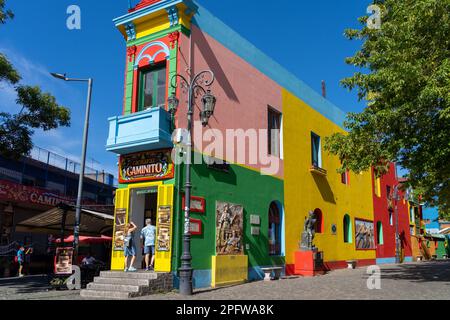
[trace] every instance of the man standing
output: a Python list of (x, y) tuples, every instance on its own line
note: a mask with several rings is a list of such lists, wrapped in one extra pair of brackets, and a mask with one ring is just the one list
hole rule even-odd
[[(155, 252), (155, 243), (156, 227), (152, 224), (152, 220), (150, 219), (146, 219), (146, 227), (141, 230), (141, 240), (143, 240), (144, 252), (145, 257), (146, 271), (149, 271), (154, 269)], [(151, 265), (150, 262), (150, 254), (151, 256)]]

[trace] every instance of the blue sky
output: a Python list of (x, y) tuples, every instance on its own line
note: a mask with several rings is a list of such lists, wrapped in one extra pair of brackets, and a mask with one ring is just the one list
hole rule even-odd
[[(112, 24), (112, 19), (126, 13), (129, 0), (58, 0), (18, 1), (6, 0), (7, 7), (11, 8), (16, 15), (15, 19), (0, 27), (0, 51), (6, 54), (23, 76), (23, 84), (36, 84), (55, 95), (59, 103), (70, 108), (72, 112), (72, 126), (48, 132), (37, 132), (33, 140), (36, 145), (70, 157), (76, 161), (80, 155), (86, 96), (86, 85), (82, 83), (68, 83), (49, 77), (49, 71), (65, 73), (72, 77), (94, 77), (94, 83), (88, 156), (88, 166), (99, 162), (106, 169), (116, 175), (117, 156), (104, 151), (108, 132), (107, 118), (121, 113), (122, 108), (126, 52), (124, 39)], [(365, 14), (370, 0), (323, 1), (285, 0), (274, 1), (240, 0), (217, 1), (213, 0), (198, 0), (199, 3), (318, 92), (321, 92), (321, 80), (326, 80), (328, 99), (348, 113), (363, 109), (363, 104), (358, 102), (355, 93), (350, 93), (339, 85), (339, 80), (350, 75), (356, 70), (344, 63), (345, 57), (350, 56), (359, 48), (360, 43), (346, 40), (343, 35), (344, 28), (359, 27), (357, 18)], [(0, 111), (17, 112), (12, 89), (4, 84), (0, 84)], [(73, 4), (81, 6), (81, 30), (70, 30), (66, 28), (67, 7)]]

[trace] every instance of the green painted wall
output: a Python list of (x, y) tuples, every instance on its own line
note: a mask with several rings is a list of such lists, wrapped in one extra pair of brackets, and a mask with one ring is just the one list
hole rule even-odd
[[(283, 181), (277, 178), (262, 175), (258, 172), (235, 165), (231, 165), (230, 173), (226, 173), (210, 169), (205, 165), (194, 165), (191, 172), (192, 176), (192, 196), (204, 197), (206, 201), (206, 214), (191, 213), (191, 217), (202, 221), (203, 232), (202, 236), (192, 236), (191, 247), (193, 269), (198, 270), (204, 270), (211, 269), (211, 259), (215, 254), (215, 235), (216, 222), (215, 211), (216, 201), (222, 201), (244, 205), (244, 228), (245, 232), (244, 245), (244, 251), (249, 257), (249, 267), (275, 265), (284, 265), (284, 257), (269, 257), (268, 252), (269, 248), (268, 239), (268, 217), (269, 207), (272, 201), (277, 201), (284, 206)], [(178, 244), (178, 248), (174, 248), (173, 271), (179, 268), (182, 249), (182, 240), (183, 228), (177, 231), (178, 239), (174, 239), (174, 245)], [(261, 219), (261, 232), (259, 236), (251, 236), (250, 215), (259, 215)], [(184, 215), (181, 204), (181, 197), (177, 197), (178, 209), (175, 213), (175, 223), (180, 226)], [(176, 173), (180, 180), (180, 190), (184, 193), (185, 175), (185, 166), (179, 166)], [(246, 247), (247, 243), (250, 247), (247, 251)]]
[[(131, 114), (132, 110), (134, 80), (134, 65), (135, 61), (133, 58), (132, 62), (128, 61), (127, 64), (126, 83), (125, 98), (124, 115)], [(127, 47), (149, 43), (154, 40), (167, 36), (167, 34), (177, 31), (183, 32), (185, 34), (189, 35), (190, 31), (180, 25), (142, 38), (137, 40), (127, 42)], [(174, 48), (170, 48), (169, 71), (169, 79), (168, 77), (169, 85), (167, 86), (168, 90), (168, 96), (170, 96), (173, 90), (170, 85), (171, 78), (177, 73), (178, 45), (178, 43)]]
[(442, 259), (444, 255), (446, 255), (445, 241), (443, 239), (438, 241), (438, 247), (436, 251), (436, 255), (438, 256), (438, 259)]

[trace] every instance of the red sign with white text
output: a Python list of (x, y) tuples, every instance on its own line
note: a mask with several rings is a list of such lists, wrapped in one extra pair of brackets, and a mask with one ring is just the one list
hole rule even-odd
[(61, 203), (65, 203), (69, 205), (75, 205), (75, 199), (68, 198), (47, 190), (34, 187), (31, 187), (3, 180), (0, 180), (0, 199), (5, 200), (26, 203), (38, 204), (39, 205), (56, 206)]

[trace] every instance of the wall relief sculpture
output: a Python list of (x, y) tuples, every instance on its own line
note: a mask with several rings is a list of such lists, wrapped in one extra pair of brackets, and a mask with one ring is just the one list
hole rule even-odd
[(243, 206), (224, 202), (216, 202), (216, 251), (217, 255), (244, 255), (243, 244)]

